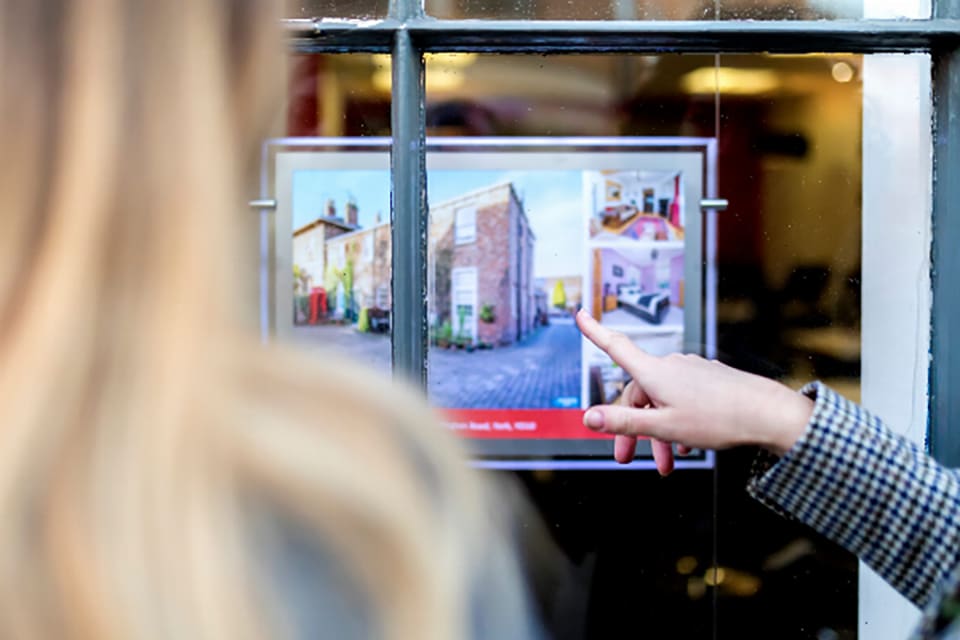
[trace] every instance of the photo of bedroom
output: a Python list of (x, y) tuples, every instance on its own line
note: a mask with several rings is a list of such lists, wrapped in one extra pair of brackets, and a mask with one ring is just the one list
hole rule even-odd
[(592, 315), (602, 323), (623, 330), (649, 328), (661, 331), (671, 329), (682, 331), (684, 323), (684, 252), (682, 246), (659, 246), (655, 244), (638, 243), (634, 246), (593, 249)]
[(682, 241), (684, 237), (684, 219), (682, 171), (623, 170), (585, 172), (586, 186), (590, 201), (590, 237), (596, 240), (610, 240), (625, 239), (655, 241)]

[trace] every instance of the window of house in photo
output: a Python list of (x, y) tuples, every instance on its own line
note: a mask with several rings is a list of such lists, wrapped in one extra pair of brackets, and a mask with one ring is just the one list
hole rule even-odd
[(373, 235), (369, 235), (364, 238), (363, 251), (362, 260), (369, 261), (373, 260), (374, 252), (374, 239)]
[(455, 244), (466, 244), (476, 241), (476, 225), (477, 211), (475, 207), (456, 208), (455, 215)]
[(386, 285), (380, 285), (376, 291), (376, 307), (380, 309), (389, 309), (389, 287)]
[[(955, 181), (932, 178), (959, 172), (960, 130), (949, 117), (960, 111), (960, 4), (946, 0), (623, 0), (572, 3), (561, 0), (308, 1), (290, 12), (292, 66), (286, 137), (274, 141), (264, 160), (264, 199), (276, 198), (278, 214), (290, 215), (291, 266), (278, 257), (260, 294), (278, 318), (294, 315), (290, 332), (303, 348), (332, 346), (416, 383), (485, 472), (520, 481), (558, 554), (549, 573), (532, 581), (539, 617), (555, 637), (812, 638), (907, 638), (920, 613), (845, 549), (754, 502), (743, 490), (756, 452), (736, 449), (707, 460), (697, 451), (667, 480), (647, 469), (574, 471), (571, 466), (610, 444), (564, 439), (560, 416), (579, 434), (581, 413), (591, 402), (617, 400), (630, 376), (582, 342), (571, 315), (582, 307), (651, 353), (695, 352), (796, 387), (816, 378), (864, 406), (947, 462), (960, 463), (960, 439), (946, 427), (960, 422), (956, 396), (960, 353), (948, 351), (960, 298), (945, 281), (960, 268), (952, 249), (960, 242)], [(528, 566), (542, 562), (536, 539), (519, 543)], [(487, 464), (492, 459), (514, 462), (521, 437), (528, 466)], [(268, 245), (275, 230), (266, 213), (263, 235)], [(291, 268), (296, 278), (292, 305), (286, 292)], [(649, 443), (640, 442), (637, 455), (650, 457)], [(532, 517), (518, 528), (539, 532)], [(530, 435), (545, 424), (552, 437)]]

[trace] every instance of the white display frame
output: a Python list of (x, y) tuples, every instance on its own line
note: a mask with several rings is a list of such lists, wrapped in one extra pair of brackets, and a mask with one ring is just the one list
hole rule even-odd
[[(544, 162), (550, 162), (550, 169), (642, 169), (637, 164), (638, 154), (648, 154), (647, 163), (653, 158), (657, 169), (672, 167), (683, 154), (698, 154), (698, 191), (684, 194), (688, 218), (696, 215), (694, 248), (700, 256), (698, 278), (688, 273), (690, 310), (685, 310), (685, 350), (713, 358), (716, 354), (716, 210), (700, 208), (700, 199), (716, 198), (716, 141), (711, 138), (667, 137), (636, 138), (444, 138), (427, 140), (427, 169), (459, 170), (488, 168), (542, 170)], [(362, 169), (389, 170), (390, 138), (281, 138), (264, 143), (262, 186), (266, 193), (272, 184), (278, 201), (275, 214), (263, 217), (261, 231), (261, 324), (263, 336), (289, 337), (293, 324), (290, 312), (292, 305), (292, 246), (284, 240), (292, 230), (292, 208), (285, 194), (291, 193), (293, 172), (300, 169)], [(529, 458), (495, 459), (476, 457), (475, 466), (503, 469), (655, 469), (652, 458), (643, 457), (627, 465), (616, 464), (608, 455), (591, 454), (590, 459), (557, 459), (545, 452)], [(677, 468), (713, 468), (715, 453), (707, 451), (696, 459), (678, 459)], [(582, 388), (586, 386), (586, 369), (584, 365)], [(688, 161), (684, 171), (694, 170)], [(583, 274), (591, 273), (584, 263)]]

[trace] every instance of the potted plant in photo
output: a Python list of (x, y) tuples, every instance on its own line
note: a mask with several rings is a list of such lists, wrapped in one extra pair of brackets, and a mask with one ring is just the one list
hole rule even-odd
[(483, 305), (482, 305), (479, 316), (480, 321), (485, 323), (490, 324), (494, 323), (496, 319), (495, 317), (494, 306), (488, 303)]
[(458, 325), (458, 329), (455, 343), (458, 348), (463, 348), (465, 345), (465, 341), (468, 337), (465, 332), (466, 326), (466, 319), (468, 311), (468, 307), (465, 305), (458, 305), (457, 309)]
[(437, 346), (441, 348), (446, 348), (450, 345), (453, 333), (451, 324), (449, 320), (445, 320), (442, 324), (437, 332)]

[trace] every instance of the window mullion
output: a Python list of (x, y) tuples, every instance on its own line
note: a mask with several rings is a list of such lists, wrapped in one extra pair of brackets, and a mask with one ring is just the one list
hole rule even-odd
[[(933, 85), (934, 109), (933, 161), (934, 166), (932, 226), (933, 231), (931, 265), (932, 301), (931, 321), (930, 418), (930, 451), (940, 462), (952, 467), (960, 467), (960, 434), (956, 431), (960, 422), (960, 292), (956, 279), (960, 271), (960, 202), (960, 185), (955, 178), (960, 172), (960, 51), (954, 50), (935, 53)], [(960, 0), (936, 2), (934, 9), (938, 15), (957, 15), (960, 11)]]
[(932, 14), (934, 18), (942, 18), (947, 19), (956, 18), (960, 18), (960, 0), (933, 0)]
[(424, 16), (424, 0), (390, 0), (388, 10), (388, 16), (392, 19), (397, 21), (403, 23), (409, 20), (419, 18)]
[(423, 56), (413, 45), (409, 33), (401, 28), (395, 35), (392, 64), (392, 89), (391, 122), (392, 128), (391, 165), (392, 193), (391, 203), (393, 326), (392, 353), (394, 372), (426, 389), (427, 296), (427, 236), (424, 110), (425, 93)]

